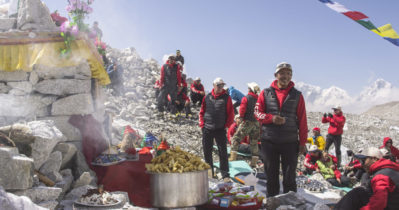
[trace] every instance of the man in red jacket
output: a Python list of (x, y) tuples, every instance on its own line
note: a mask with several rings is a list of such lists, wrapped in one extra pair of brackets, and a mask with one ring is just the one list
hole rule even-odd
[(371, 175), (369, 184), (366, 188), (362, 187), (358, 187), (353, 189), (340, 200), (335, 207), (335, 209), (347, 209), (354, 210), (358, 209), (365, 210), (380, 210), (387, 209), (391, 210), (395, 209), (399, 209), (399, 165), (389, 160), (382, 158), (382, 154), (378, 148), (370, 147), (365, 150), (360, 154), (354, 156), (359, 159), (364, 163), (363, 166), (366, 171)]
[(395, 162), (398, 160), (399, 160), (399, 150), (397, 148), (393, 146), (393, 142), (391, 138), (389, 137), (385, 137), (383, 141), (383, 146), (380, 147), (380, 149), (384, 148), (388, 151), (387, 156), (389, 156), (389, 160), (390, 159)]
[(198, 102), (201, 107), (202, 100), (205, 95), (204, 88), (202, 84), (201, 85), (201, 80), (198, 76), (193, 82), (191, 85), (190, 89), (191, 91), (191, 95), (190, 95), (193, 105), (193, 106)]
[(202, 129), (203, 137), (202, 141), (205, 161), (211, 166), (212, 177), (214, 176), (212, 152), (213, 144), (215, 138), (218, 149), (220, 162), (220, 168), (222, 176), (226, 182), (229, 178), (229, 171), (227, 151), (227, 144), (226, 129), (233, 123), (234, 119), (234, 114), (232, 102), (230, 97), (223, 88), (225, 84), (221, 78), (216, 78), (213, 83), (213, 89), (210, 93), (205, 96), (202, 102), (201, 109), (199, 115), (199, 125)]
[(329, 152), (328, 151), (333, 142), (334, 144), (336, 157), (338, 158), (338, 162), (337, 164), (339, 168), (341, 164), (341, 150), (340, 148), (341, 146), (343, 129), (346, 119), (343, 115), (341, 106), (336, 106), (332, 108), (334, 112), (334, 116), (330, 113), (327, 115), (325, 112), (322, 119), (322, 123), (329, 123), (330, 125), (328, 129), (328, 134), (326, 140), (326, 144), (325, 151)]
[(182, 86), (181, 77), (180, 65), (177, 65), (175, 61), (175, 57), (173, 56), (169, 56), (168, 61), (162, 66), (161, 71), (160, 83), (161, 89), (158, 98), (158, 110), (160, 113), (164, 111), (164, 107), (166, 106), (167, 102), (167, 97), (169, 93), (169, 96), (170, 94), (172, 106), (171, 104), (171, 110), (172, 114), (176, 114), (176, 101), (178, 90), (181, 90)]
[(296, 169), (298, 158), (298, 154), (304, 154), (308, 131), (305, 104), (302, 94), (294, 87), (294, 83), (291, 81), (292, 75), (292, 68), (290, 64), (284, 62), (277, 65), (275, 73), (276, 80), (272, 82), (271, 86), (263, 90), (259, 96), (255, 108), (255, 116), (262, 125), (261, 132), (261, 148), (264, 159), (265, 172), (268, 179), (266, 186), (267, 188), (267, 197), (278, 195), (280, 191), (279, 177), (280, 161), (281, 160), (283, 179), (283, 192), (286, 193), (290, 191), (296, 192), (297, 188), (296, 183)]
[(252, 157), (250, 166), (255, 169), (259, 156), (259, 152), (258, 143), (260, 136), (260, 126), (254, 115), (254, 109), (258, 98), (258, 94), (260, 90), (259, 86), (254, 82), (248, 84), (248, 94), (242, 98), (239, 110), (239, 115), (238, 122), (239, 126), (236, 133), (233, 138), (231, 152), (229, 161), (233, 161), (236, 160), (237, 156), (238, 149), (240, 142), (245, 136), (249, 136), (250, 141), (251, 153)]

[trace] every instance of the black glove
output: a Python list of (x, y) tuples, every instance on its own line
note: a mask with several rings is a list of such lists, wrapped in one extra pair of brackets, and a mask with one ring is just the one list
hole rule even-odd
[(325, 119), (327, 116), (327, 114), (325, 112), (323, 116)]
[(327, 115), (331, 118), (333, 118), (333, 115), (330, 113)]

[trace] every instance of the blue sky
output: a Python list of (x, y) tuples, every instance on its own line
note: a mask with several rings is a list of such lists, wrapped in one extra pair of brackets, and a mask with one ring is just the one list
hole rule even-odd
[[(168, 0), (96, 0), (92, 6), (94, 11), (86, 21), (91, 24), (94, 20), (98, 20), (104, 33), (104, 41), (116, 48), (135, 47), (139, 54), (145, 59), (152, 57), (161, 62), (164, 55), (175, 52), (179, 48), (186, 60), (186, 68), (190, 77), (200, 76), (205, 86), (209, 89), (214, 78), (219, 76), (223, 78), (228, 85), (232, 85), (246, 92), (246, 83), (255, 81), (263, 88), (270, 85), (276, 64), (282, 61), (289, 61), (293, 67), (293, 79), (325, 88), (335, 85), (346, 90), (351, 94), (357, 94), (366, 86), (379, 77), (391, 82), (395, 86), (399, 87), (399, 47), (395, 46), (343, 15), (335, 12), (317, 0)], [(364, 12), (377, 27), (390, 23), (399, 33), (399, 0), (336, 0), (349, 9)], [(66, 16), (65, 7), (68, 1), (56, 0), (44, 0), (51, 12), (57, 9)]]

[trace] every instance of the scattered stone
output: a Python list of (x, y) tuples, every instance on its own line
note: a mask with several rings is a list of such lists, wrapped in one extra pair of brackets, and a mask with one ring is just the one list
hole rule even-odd
[(4, 83), (0, 83), (0, 94), (5, 94), (9, 92), (12, 88), (8, 86)]
[(16, 18), (0, 18), (0, 31), (7, 31), (14, 28), (14, 27), (16, 23)]
[(51, 172), (58, 172), (60, 169), (62, 161), (62, 153), (58, 151), (54, 151), (56, 152), (51, 153), (48, 159), (40, 168), (40, 172), (45, 175), (49, 174)]
[(32, 85), (36, 85), (39, 80), (38, 74), (34, 71), (32, 71), (29, 76), (29, 81)]
[(51, 114), (56, 116), (59, 115), (73, 115), (86, 114), (90, 114), (94, 112), (93, 102), (91, 94), (77, 94), (60, 99), (54, 102), (52, 106)]
[(60, 194), (60, 198), (63, 198), (65, 194), (71, 187), (72, 183), (74, 179), (73, 175), (72, 174), (72, 170), (70, 169), (65, 169), (60, 172), (62, 176), (62, 180), (63, 181), (55, 183), (57, 184), (54, 186), (62, 189), (62, 193)]
[(49, 116), (47, 117), (39, 118), (39, 120), (53, 120), (56, 126), (63, 134), (67, 139), (67, 141), (81, 141), (82, 139), (81, 133), (80, 132), (77, 128), (73, 126), (68, 122), (70, 117), (71, 116)]
[(42, 202), (38, 203), (38, 205), (47, 209), (51, 210), (55, 210), (58, 205), (58, 202), (56, 201), (44, 201), (46, 202)]
[(0, 71), (0, 81), (8, 82), (15, 81), (23, 81), (28, 79), (28, 73), (23, 71), (14, 71), (10, 72), (6, 71)]

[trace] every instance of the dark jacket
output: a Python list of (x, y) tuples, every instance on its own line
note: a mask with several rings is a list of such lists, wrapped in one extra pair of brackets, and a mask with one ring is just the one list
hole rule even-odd
[(256, 102), (259, 96), (252, 92), (249, 92), (248, 95), (242, 98), (239, 110), (239, 114), (241, 118), (247, 121), (256, 121), (254, 114), (254, 110)]
[[(307, 126), (306, 111), (303, 97), (301, 93), (294, 88), (294, 83), (290, 82), (287, 88), (283, 89), (279, 89), (277, 85), (277, 80), (275, 80), (269, 88), (262, 90), (258, 98), (255, 109), (255, 116), (262, 125), (262, 132), (261, 141), (271, 141), (274, 143), (290, 143), (299, 141), (300, 145), (305, 145), (307, 138), (307, 133), (308, 129)], [(272, 120), (274, 115), (279, 115), (286, 118), (286, 123), (283, 125), (275, 125)]]
[(213, 91), (204, 97), (201, 105), (201, 109), (199, 115), (199, 125), (202, 129), (204, 127), (208, 129), (213, 130), (224, 128), (228, 128), (232, 124), (234, 120), (234, 114), (232, 102), (230, 96), (226, 94), (224, 89), (220, 94), (216, 95)]
[(169, 86), (172, 85), (177, 85), (178, 87), (182, 86), (181, 75), (180, 66), (176, 64), (169, 64), (169, 61), (168, 61), (162, 66), (161, 71), (160, 86), (162, 87), (165, 85)]

